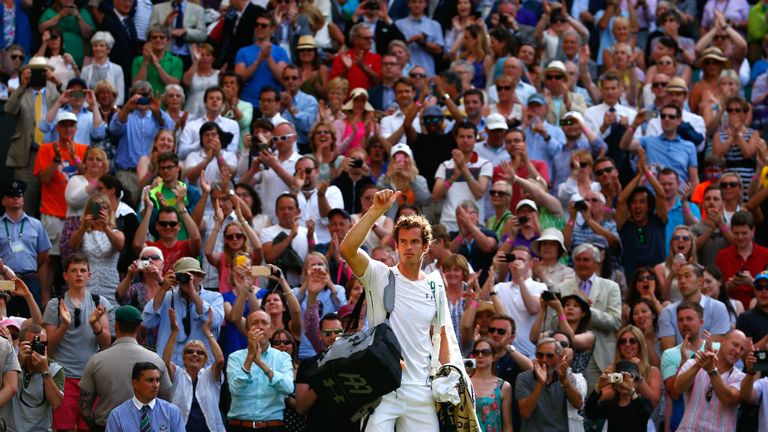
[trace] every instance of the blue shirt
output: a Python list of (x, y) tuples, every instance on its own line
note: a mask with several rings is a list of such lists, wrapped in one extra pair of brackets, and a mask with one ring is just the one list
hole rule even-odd
[(165, 111), (161, 111), (164, 125), (158, 123), (149, 109), (142, 115), (139, 110), (135, 110), (128, 114), (126, 123), (121, 122), (118, 115), (114, 115), (110, 123), (110, 131), (113, 136), (119, 138), (116, 154), (115, 162), (117, 169), (135, 169), (141, 156), (149, 155), (155, 135), (162, 129), (174, 130), (174, 121)]
[[(266, 61), (264, 61), (258, 67), (250, 79), (246, 82), (240, 95), (241, 99), (253, 104), (254, 108), (258, 108), (260, 103), (259, 97), (262, 88), (268, 86), (275, 88), (278, 91), (282, 91), (283, 87), (270, 70)], [(255, 63), (262, 48), (257, 45), (251, 45), (242, 48), (236, 53), (235, 64), (243, 64), (246, 68)], [(273, 43), (270, 56), (277, 63), (282, 62), (291, 63), (290, 59), (285, 49)]]
[[(678, 197), (674, 206), (667, 211), (667, 222), (665, 234), (666, 244), (665, 254), (669, 256), (670, 248), (670, 244), (675, 227), (679, 225), (685, 225), (683, 216), (682, 203), (680, 198)], [(689, 202), (688, 205), (692, 215), (700, 221), (702, 221), (701, 213), (699, 208), (695, 203)]]
[(561, 149), (553, 158), (554, 171), (549, 171), (552, 173), (551, 178), (551, 182), (552, 186), (551, 190), (556, 195), (558, 186), (566, 181), (572, 172), (571, 166), (574, 152), (580, 150), (590, 150), (594, 159), (602, 151), (607, 151), (608, 147), (603, 138), (597, 135), (595, 141), (590, 143), (583, 134), (574, 144), (570, 149), (565, 144)]
[[(189, 306), (186, 300), (180, 295), (179, 288), (166, 292), (159, 309), (155, 312), (153, 300), (148, 301), (143, 310), (143, 325), (145, 329), (151, 329), (158, 328), (157, 337), (157, 350), (163, 350), (170, 336), (170, 322), (168, 309), (173, 307), (175, 312), (177, 324), (179, 329), (173, 353), (172, 361), (177, 364), (183, 364), (183, 347), (190, 340), (197, 340), (202, 341), (208, 352), (211, 352), (209, 342), (202, 328), (208, 317), (208, 311), (211, 306), (214, 314), (212, 321), (211, 330), (217, 339), (224, 320), (223, 296), (219, 293), (203, 289), (199, 292), (202, 302), (202, 314), (198, 314), (195, 304), (190, 301)], [(190, 334), (186, 334), (184, 329), (183, 320), (190, 313)], [(210, 366), (213, 359), (209, 356), (206, 366)]]
[(262, 355), (262, 359), (273, 372), (272, 380), (255, 364), (251, 364), (250, 373), (246, 373), (243, 369), (243, 364), (247, 355), (247, 349), (234, 352), (229, 357), (227, 367), (227, 377), (232, 398), (227, 418), (249, 421), (283, 420), (283, 413), (285, 406), (284, 398), (294, 392), (294, 372), (290, 355), (270, 347)]
[[(441, 46), (445, 46), (442, 28), (439, 23), (425, 16), (418, 18), (414, 18), (409, 16), (398, 20), (394, 23), (407, 40), (414, 36), (422, 33), (426, 35), (426, 42), (435, 43)], [(411, 56), (410, 60), (413, 65), (420, 66), (425, 68), (427, 76), (435, 75), (435, 66), (434, 59), (431, 53), (425, 49), (427, 48), (414, 42), (408, 45)]]
[(318, 102), (316, 98), (299, 90), (296, 96), (292, 96), (292, 103), (296, 110), (295, 116), (288, 110), (281, 111), (281, 116), (289, 122), (293, 124), (298, 135), (298, 142), (306, 145), (309, 141), (308, 137), (311, 128), (315, 122), (318, 110)]
[[(715, 335), (722, 335), (726, 333), (731, 329), (729, 315), (726, 306), (720, 301), (702, 294), (699, 303), (704, 310), (703, 320), (704, 324), (704, 329)], [(677, 309), (682, 301), (677, 301), (664, 308), (658, 319), (658, 327), (657, 338), (674, 336), (677, 344), (683, 343), (677, 324)]]
[(561, 150), (565, 144), (566, 140), (565, 136), (561, 129), (546, 122), (542, 122), (550, 138), (550, 141), (545, 141), (544, 137), (537, 133), (533, 132), (529, 126), (524, 131), (529, 160), (541, 160), (546, 162), (550, 173), (554, 173), (554, 158)]
[[(343, 287), (336, 285), (338, 305), (332, 300), (330, 289), (324, 289), (317, 295), (318, 307), (318, 314), (321, 319), (326, 313), (337, 312), (340, 307), (346, 305), (347, 301), (345, 295), (345, 291)], [(318, 354), (317, 353), (303, 331), (302, 331), (301, 341), (298, 355), (300, 359), (310, 358)], [(307, 304), (307, 294), (302, 295), (300, 288), (293, 288), (294, 294), (299, 301), (301, 306), (302, 316), (306, 310)]]
[(17, 274), (38, 271), (37, 259), (39, 254), (48, 251), (52, 246), (46, 231), (40, 221), (23, 213), (17, 224), (6, 214), (0, 216), (0, 258)]
[[(90, 146), (92, 138), (95, 140), (103, 140), (106, 135), (106, 128), (103, 121), (98, 127), (93, 128), (93, 113), (89, 111), (83, 106), (77, 116), (77, 130), (74, 137), (74, 141), (78, 143), (85, 144)], [(43, 117), (39, 124), (39, 129), (48, 137), (50, 137), (50, 141), (58, 141), (58, 132), (55, 126), (48, 122)], [(59, 112), (72, 112), (71, 106), (67, 105), (60, 108)]]
[[(176, 432), (182, 432), (186, 429), (178, 407), (157, 397), (149, 404), (151, 408), (149, 412), (151, 431)], [(106, 427), (106, 432), (136, 432), (140, 430), (141, 414), (141, 409), (143, 404), (134, 397), (119, 405), (111, 411)]]
[(657, 136), (645, 136), (640, 138), (639, 141), (646, 153), (648, 164), (655, 164), (673, 169), (677, 173), (681, 183), (685, 183), (689, 182), (688, 167), (698, 167), (696, 148), (694, 144), (688, 141), (682, 140), (678, 135), (672, 140), (667, 139), (662, 135)]

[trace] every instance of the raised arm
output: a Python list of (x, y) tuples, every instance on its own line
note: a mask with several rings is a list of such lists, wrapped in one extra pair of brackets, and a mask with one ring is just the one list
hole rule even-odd
[(362, 217), (350, 230), (345, 237), (340, 246), (340, 251), (343, 258), (350, 266), (355, 274), (359, 276), (363, 274), (367, 268), (369, 257), (360, 247), (374, 224), (397, 200), (401, 193), (387, 189), (377, 192), (374, 197), (374, 203)]
[(178, 333), (178, 324), (176, 320), (175, 312), (173, 308), (169, 308), (168, 312), (170, 323), (170, 327), (171, 331), (163, 351), (162, 357), (167, 369), (170, 379), (173, 381), (176, 371), (176, 367), (172, 360), (173, 353)]

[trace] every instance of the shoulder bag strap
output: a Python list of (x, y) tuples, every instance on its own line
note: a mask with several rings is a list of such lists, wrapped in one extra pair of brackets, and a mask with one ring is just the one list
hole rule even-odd
[[(384, 305), (386, 312), (386, 319), (388, 320), (394, 308), (395, 300), (395, 277), (392, 271), (390, 269), (388, 277), (388, 283), (384, 291)], [(345, 327), (344, 332), (346, 335), (352, 328), (357, 329), (359, 325), (359, 321), (363, 303), (365, 299), (366, 291), (364, 288), (354, 308), (350, 319)]]

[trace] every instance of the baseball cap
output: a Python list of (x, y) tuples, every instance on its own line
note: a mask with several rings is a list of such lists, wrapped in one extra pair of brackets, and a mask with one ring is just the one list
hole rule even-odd
[(393, 156), (397, 153), (401, 152), (406, 154), (407, 155), (413, 160), (413, 156), (411, 148), (406, 144), (404, 144), (400, 143), (393, 146), (391, 150), (391, 156)]
[(341, 208), (334, 208), (329, 211), (327, 215), (327, 219), (331, 219), (334, 215), (339, 215), (343, 216), (346, 220), (351, 220), (351, 218), (349, 214), (345, 209)]
[(584, 123), (584, 119), (582, 114), (576, 111), (568, 111), (563, 117), (563, 119), (569, 118), (573, 118), (577, 120), (583, 125)]
[(56, 125), (57, 124), (63, 121), (72, 121), (76, 123), (77, 123), (77, 117), (75, 113), (62, 111), (57, 115), (56, 121)]
[(118, 308), (115, 312), (115, 322), (131, 323), (136, 324), (142, 323), (143, 320), (141, 312), (133, 306), (129, 305), (125, 305)]
[(486, 120), (486, 130), (507, 130), (508, 126), (507, 122), (504, 116), (498, 113), (493, 113), (488, 116)]
[(74, 77), (76, 78), (73, 78), (68, 81), (66, 89), (70, 89), (75, 86), (79, 86), (85, 89), (89, 88), (85, 80), (81, 78), (77, 77)]
[(756, 275), (753, 282), (756, 283), (761, 280), (763, 280), (768, 281), (768, 271), (762, 271)]
[(520, 210), (522, 207), (527, 206), (531, 208), (535, 211), (538, 212), (538, 208), (535, 202), (529, 199), (524, 199), (519, 201), (515, 208), (516, 212)]
[(426, 107), (423, 112), (423, 117), (443, 117), (443, 111), (438, 106), (434, 105), (429, 105), (431, 106)]
[(545, 96), (539, 93), (533, 93), (527, 100), (527, 105), (536, 104), (545, 105), (547, 104)]

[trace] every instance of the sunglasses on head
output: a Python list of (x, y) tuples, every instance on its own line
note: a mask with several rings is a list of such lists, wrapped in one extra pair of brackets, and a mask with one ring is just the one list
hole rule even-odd
[(507, 331), (507, 330), (502, 328), (488, 327), (488, 334), (492, 334), (496, 333), (502, 336), (506, 335)]
[(169, 228), (173, 228), (177, 226), (179, 222), (175, 221), (158, 221), (157, 223), (160, 227)]
[(340, 335), (343, 333), (343, 329), (329, 329), (327, 330), (323, 330), (323, 333), (325, 337), (328, 337), (332, 335)]
[(140, 259), (143, 261), (157, 261), (161, 260), (161, 257), (158, 255), (151, 255), (147, 256), (142, 256)]
[(487, 348), (483, 349), (475, 349), (471, 351), (471, 354), (476, 357), (483, 356), (488, 356), (492, 354), (492, 350), (490, 348)]
[(598, 177), (603, 175), (604, 174), (608, 174), (614, 171), (614, 167), (610, 166), (612, 167), (608, 167), (598, 170), (595, 171), (595, 175), (598, 176)]
[(721, 181), (719, 184), (721, 188), (737, 188), (740, 186), (740, 182), (736, 181), (731, 182), (727, 182)]
[(195, 354), (199, 356), (203, 356), (207, 354), (206, 352), (202, 350), (188, 349), (183, 352), (188, 355)]
[(635, 345), (639, 342), (637, 338), (621, 338), (623, 339), (619, 339), (618, 344), (621, 345)]
[(280, 345), (285, 346), (292, 345), (292, 343), (291, 341), (286, 339), (287, 340), (274, 340), (269, 343), (274, 346), (278, 346)]
[(545, 357), (549, 359), (554, 359), (556, 355), (555, 353), (549, 352), (540, 352), (538, 351), (535, 354), (537, 359), (538, 358), (543, 358)]
[(691, 237), (686, 235), (676, 235), (672, 237), (673, 240), (678, 241), (690, 241)]
[(233, 240), (240, 240), (245, 238), (245, 235), (242, 233), (231, 233), (233, 234), (229, 234), (225, 235), (225, 239), (230, 241)]

